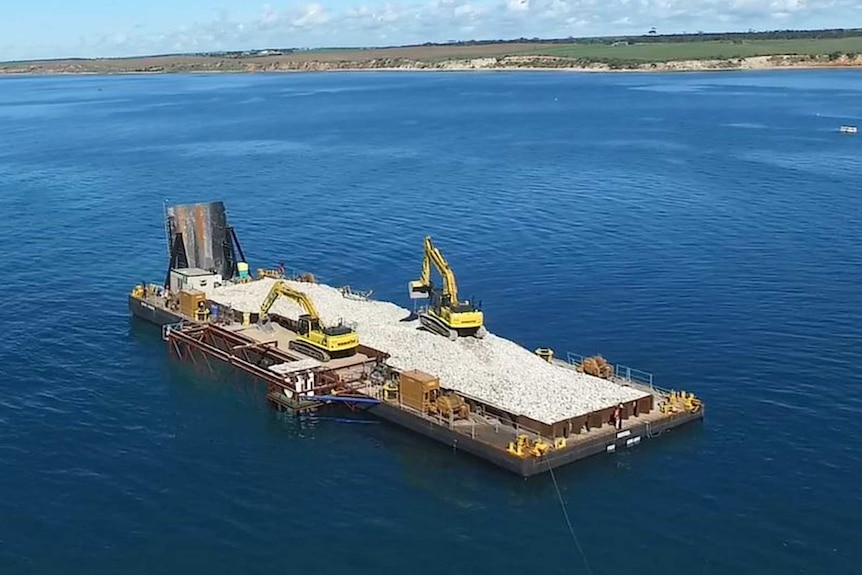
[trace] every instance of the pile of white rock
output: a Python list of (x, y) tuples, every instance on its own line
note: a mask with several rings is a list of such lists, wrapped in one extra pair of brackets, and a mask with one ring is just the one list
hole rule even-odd
[[(390, 354), (389, 364), (400, 369), (417, 369), (437, 376), (442, 387), (454, 390), (515, 414), (520, 414), (548, 424), (647, 396), (644, 392), (546, 362), (535, 354), (513, 342), (490, 333), (483, 339), (467, 337), (453, 341), (419, 328), (418, 320), (403, 322), (410, 314), (409, 310), (388, 302), (358, 300), (345, 298), (339, 289), (321, 284), (287, 281), (290, 286), (307, 294), (316, 307), (324, 325), (334, 325), (341, 321), (355, 325), (361, 343)], [(244, 284), (229, 285), (209, 290), (208, 296), (211, 300), (239, 311), (257, 312), (275, 280), (265, 278)], [(278, 298), (269, 312), (294, 319), (304, 312), (298, 304), (285, 298)]]

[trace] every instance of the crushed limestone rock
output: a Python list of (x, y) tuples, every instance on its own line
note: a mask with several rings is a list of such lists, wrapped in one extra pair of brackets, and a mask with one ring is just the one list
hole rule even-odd
[[(339, 289), (325, 285), (284, 280), (293, 288), (306, 293), (314, 304), (325, 326), (343, 322), (355, 325), (361, 343), (390, 354), (389, 364), (399, 369), (418, 369), (438, 377), (442, 386), (515, 414), (523, 415), (543, 423), (549, 424), (648, 396), (643, 391), (547, 362), (532, 352), (511, 341), (490, 333), (482, 339), (466, 337), (453, 341), (420, 328), (418, 320), (408, 322), (402, 321), (411, 314), (409, 310), (389, 302), (369, 301), (345, 298)], [(249, 283), (229, 285), (209, 290), (208, 296), (211, 300), (239, 311), (257, 312), (276, 279), (264, 278)], [(305, 312), (297, 303), (280, 297), (272, 306), (271, 313), (294, 319)]]

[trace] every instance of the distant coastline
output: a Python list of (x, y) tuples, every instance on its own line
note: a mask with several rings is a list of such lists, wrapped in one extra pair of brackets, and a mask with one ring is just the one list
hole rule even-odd
[(862, 30), (827, 30), (658, 36), (549, 40), (485, 41), (378, 48), (319, 49), (315, 50), (277, 49), (177, 55), (161, 55), (127, 58), (78, 59), (0, 62), (0, 75), (83, 74), (241, 73), (343, 71), (495, 71), (648, 72), (849, 68), (862, 67)]
[(728, 59), (677, 60), (614, 66), (600, 62), (585, 64), (548, 57), (519, 57), (456, 59), (431, 62), (408, 60), (338, 61), (271, 62), (243, 61), (240, 66), (217, 59), (183, 61), (179, 58), (163, 57), (146, 58), (146, 62), (103, 60), (37, 62), (0, 64), (0, 76), (41, 75), (94, 75), (212, 73), (271, 73), (353, 71), (377, 72), (392, 71), (546, 71), (599, 73), (630, 72), (659, 73), (663, 72), (804, 69), (862, 68), (862, 56), (843, 56), (831, 60), (824, 57), (791, 55), (775, 55)]

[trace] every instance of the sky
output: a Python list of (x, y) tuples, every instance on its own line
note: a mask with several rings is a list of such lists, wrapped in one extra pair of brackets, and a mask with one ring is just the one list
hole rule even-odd
[(647, 33), (653, 27), (660, 33), (862, 27), (862, 0), (323, 0), (259, 3), (247, 0), (0, 0), (0, 61), (68, 57), (115, 57), (170, 53), (271, 48), (302, 48), (336, 46), (374, 46), (476, 39), (549, 38)]

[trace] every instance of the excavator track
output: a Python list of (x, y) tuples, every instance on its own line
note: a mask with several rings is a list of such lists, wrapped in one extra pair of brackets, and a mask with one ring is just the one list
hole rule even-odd
[(464, 328), (456, 330), (458, 336), (463, 337), (473, 337), (478, 339), (482, 339), (487, 333), (481, 325), (477, 328)]
[(324, 363), (330, 361), (331, 357), (327, 352), (309, 343), (299, 340), (291, 340), (288, 345), (289, 349), (293, 350), (315, 359)]
[(426, 312), (419, 314), (420, 324), (428, 330), (439, 335), (446, 337), (453, 341), (457, 340), (460, 337), (474, 337), (478, 339), (483, 339), (487, 334), (487, 330), (483, 325), (476, 328), (465, 329), (459, 330), (450, 328), (441, 320), (437, 317)]
[(457, 340), (458, 336), (458, 332), (455, 330), (448, 327), (439, 319), (426, 312), (424, 312), (419, 314), (420, 324), (428, 330), (439, 335), (441, 335), (453, 341)]

